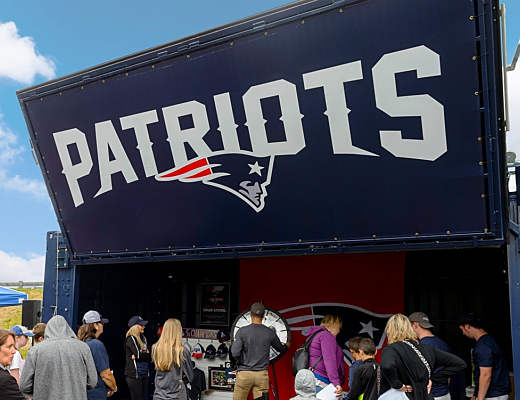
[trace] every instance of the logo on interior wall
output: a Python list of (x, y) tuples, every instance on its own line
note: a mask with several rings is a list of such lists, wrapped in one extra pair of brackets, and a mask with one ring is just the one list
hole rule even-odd
[(342, 347), (344, 355), (345, 362), (350, 366), (354, 361), (348, 348), (348, 341), (355, 336), (368, 337), (374, 340), (377, 350), (383, 347), (386, 337), (385, 327), (388, 320), (393, 314), (381, 314), (375, 313), (357, 306), (339, 303), (317, 303), (297, 306), (280, 311), (288, 321), (292, 331), (301, 331), (302, 335), (307, 336), (308, 329), (313, 326), (319, 326), (323, 317), (329, 314), (336, 315), (342, 318), (343, 322), (342, 328), (337, 337), (338, 344)]
[(270, 183), (275, 156), (258, 157), (247, 153), (221, 153), (215, 155), (193, 159), (186, 164), (156, 175), (156, 181), (178, 181), (184, 183), (200, 183), (224, 190), (236, 196), (253, 208), (256, 212), (260, 212), (264, 207), (267, 194), (267, 187)]

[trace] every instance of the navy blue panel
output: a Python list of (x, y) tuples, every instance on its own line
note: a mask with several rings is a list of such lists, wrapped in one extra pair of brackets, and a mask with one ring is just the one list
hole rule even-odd
[[(347, 7), (335, 9), (248, 36), (159, 63), (143, 66), (116, 76), (26, 102), (26, 111), (35, 134), (36, 146), (41, 155), (72, 250), (78, 254), (208, 246), (285, 242), (338, 240), (411, 237), (415, 235), (471, 235), (493, 230), (487, 217), (484, 167), (479, 164), (484, 158), (479, 106), (479, 76), (476, 62), (475, 23), (468, 18), (475, 10), (471, 1), (454, 2), (447, 0), (433, 2), (375, 0)], [(448, 151), (434, 161), (398, 158), (382, 147), (379, 130), (401, 130), (405, 139), (422, 139), (420, 117), (393, 118), (377, 109), (371, 70), (383, 55), (424, 45), (440, 56), (441, 75), (418, 79), (415, 71), (396, 74), (398, 96), (427, 94), (444, 106)], [(224, 153), (213, 96), (229, 92), (241, 148), (249, 151), (251, 147), (242, 97), (252, 86), (283, 79), (296, 85), (306, 145), (298, 154), (257, 157)], [(159, 174), (183, 164), (175, 161), (167, 137), (162, 108), (190, 101), (198, 101), (206, 106), (210, 129), (204, 139), (215, 155), (206, 159), (209, 164), (218, 164), (212, 172), (229, 174), (205, 184), (199, 182), (161, 181), (146, 176), (133, 129), (123, 130), (118, 118), (156, 109), (159, 121), (147, 126)], [(344, 83), (353, 144), (380, 157), (333, 153), (323, 88), (305, 90), (302, 74), (361, 60), (363, 79)], [(94, 165), (89, 175), (78, 180), (85, 203), (75, 208), (52, 133), (77, 127), (86, 135)], [(95, 123), (111, 121), (139, 180), (128, 184), (120, 172), (112, 176), (113, 189), (94, 198), (101, 187), (96, 146)], [(261, 101), (269, 142), (286, 140), (279, 103), (269, 98)], [(180, 122), (182, 128), (190, 128), (194, 120), (183, 117)], [(197, 152), (186, 145), (187, 158), (196, 160)], [(73, 161), (79, 158), (76, 148), (70, 148)], [(257, 162), (261, 176), (249, 168)], [(262, 195), (254, 195), (255, 183)], [(264, 185), (270, 171), (270, 185)]]

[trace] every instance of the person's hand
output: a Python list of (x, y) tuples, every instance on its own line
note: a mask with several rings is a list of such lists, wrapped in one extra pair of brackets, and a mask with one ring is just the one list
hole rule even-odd
[(133, 355), (131, 356), (132, 360), (135, 360), (135, 355), (131, 354)]
[(427, 386), (427, 393), (430, 394), (432, 386), (432, 382), (430, 379), (429, 382)]
[(476, 400), (476, 398), (477, 397), (473, 396), (472, 395), (471, 400)]
[(336, 389), (335, 391), (336, 397), (340, 397), (341, 396), (343, 391), (341, 386), (340, 385), (336, 385), (335, 387)]
[(109, 390), (107, 394), (107, 397), (109, 397), (113, 395), (114, 393), (114, 391), (110, 390)]
[(398, 389), (399, 391), (407, 393), (408, 392), (412, 392), (413, 390), (412, 386), (408, 385), (404, 385), (403, 383), (403, 386), (399, 389)]
[(290, 348), (291, 344), (291, 342), (286, 342), (285, 344), (287, 348)]

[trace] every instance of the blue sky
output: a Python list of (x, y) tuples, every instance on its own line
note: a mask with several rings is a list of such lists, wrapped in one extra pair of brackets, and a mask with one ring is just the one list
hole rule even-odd
[[(61, 76), (233, 21), (287, 3), (283, 0), (92, 0), (0, 0), (0, 252), (0, 281), (43, 280), (43, 266), (47, 231), (58, 230), (58, 225), (39, 170), (32, 158), (26, 125), (16, 97), (16, 90), (36, 84), (57, 76)], [(516, 71), (510, 75), (512, 127), (510, 148), (520, 154), (520, 126), (514, 125), (520, 106), (520, 72)], [(520, 37), (520, 1), (507, 0), (508, 57), (510, 62)]]

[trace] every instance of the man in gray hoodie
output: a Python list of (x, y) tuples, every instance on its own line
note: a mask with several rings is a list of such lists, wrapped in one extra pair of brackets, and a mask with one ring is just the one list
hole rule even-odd
[(74, 332), (63, 317), (58, 315), (50, 319), (45, 330), (45, 340), (32, 348), (28, 351), (20, 385), (20, 389), (34, 400), (61, 400), (66, 399), (87, 400), (87, 390), (95, 387), (97, 383), (97, 371), (89, 348), (87, 344), (78, 340)]
[(295, 391), (297, 395), (290, 400), (317, 400), (316, 393), (316, 379), (314, 375), (310, 370), (306, 369), (301, 369), (297, 374), (295, 378)]

